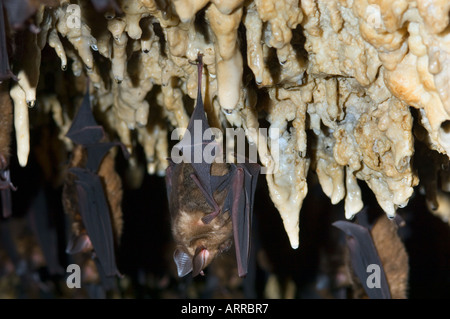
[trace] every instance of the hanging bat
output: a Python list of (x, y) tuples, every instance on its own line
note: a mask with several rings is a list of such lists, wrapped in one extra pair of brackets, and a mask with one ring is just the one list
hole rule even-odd
[(2, 214), (4, 218), (11, 216), (12, 210), (11, 190), (15, 191), (16, 187), (11, 182), (9, 166), (11, 136), (13, 117), (13, 108), (8, 88), (9, 86), (9, 81), (5, 81), (0, 84), (0, 161), (0, 194), (2, 206)]
[(6, 13), (4, 9), (3, 0), (0, 0), (0, 82), (10, 78), (15, 77), (10, 69), (9, 57), (7, 47), (7, 26)]
[(0, 192), (2, 207), (2, 214), (4, 218), (10, 217), (12, 213), (12, 209), (11, 190), (15, 191), (16, 187), (12, 183), (10, 177), (10, 173), (9, 168), (7, 165), (5, 157), (0, 153)]
[(109, 208), (101, 180), (98, 174), (99, 167), (103, 159), (112, 146), (120, 145), (126, 158), (128, 154), (123, 145), (117, 142), (104, 142), (106, 136), (103, 127), (97, 124), (91, 110), (89, 84), (87, 90), (80, 107), (66, 136), (70, 138), (74, 143), (82, 146), (87, 151), (87, 156), (84, 167), (73, 167), (68, 170), (76, 177), (74, 181), (76, 192), (78, 207), (86, 233), (76, 237), (72, 237), (68, 244), (66, 251), (71, 254), (92, 249), (95, 251), (95, 255), (98, 259), (101, 266), (99, 272), (103, 271), (106, 276), (112, 276), (120, 274), (117, 268), (115, 254), (115, 244), (111, 217)]
[[(218, 156), (219, 146), (214, 137), (204, 138), (204, 133), (210, 128), (206, 117), (201, 94), (202, 60), (202, 55), (198, 55), (198, 96), (196, 105), (187, 128), (187, 132), (182, 139), (174, 148), (183, 154), (183, 160), (176, 163), (173, 158), (169, 159), (169, 166), (166, 171), (166, 183), (172, 226), (172, 232), (178, 247), (173, 254), (179, 277), (183, 277), (192, 271), (192, 276), (203, 275), (203, 271), (217, 255), (229, 249), (234, 241), (239, 276), (243, 278), (247, 274), (250, 245), (250, 239), (254, 197), (260, 166), (255, 163), (245, 163), (231, 164), (215, 161), (207, 162), (204, 157), (205, 151), (213, 149), (212, 155)], [(200, 143), (195, 139), (201, 135)], [(201, 123), (200, 130), (197, 123)]]
[(56, 229), (56, 226), (51, 219), (50, 213), (50, 209), (45, 189), (41, 188), (31, 204), (27, 213), (27, 220), (36, 237), (45, 259), (48, 271), (50, 275), (60, 275), (65, 273), (59, 261), (58, 248), (58, 241)]
[[(362, 285), (368, 297), (372, 299), (390, 299), (391, 297), (390, 291), (383, 265), (379, 256), (370, 232), (370, 229), (362, 225), (346, 221), (337, 221), (332, 224), (346, 234), (346, 240), (349, 250), (352, 268)], [(380, 270), (380, 287), (368, 287), (367, 283), (367, 279), (370, 274), (367, 270), (368, 266), (373, 264), (378, 265)], [(362, 223), (367, 226), (369, 226), (369, 221), (367, 216), (361, 216)], [(366, 215), (365, 211), (358, 214)]]
[[(30, 24), (32, 24), (31, 19), (38, 10), (41, 5), (52, 7), (56, 7), (59, 5), (59, 1), (55, 0), (0, 0), (3, 4), (8, 14), (8, 18), (9, 24), (12, 28), (16, 30), (21, 29)], [(38, 29), (34, 29), (37, 31)]]

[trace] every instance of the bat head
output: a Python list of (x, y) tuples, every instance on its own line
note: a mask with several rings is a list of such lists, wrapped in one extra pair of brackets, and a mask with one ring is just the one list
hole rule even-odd
[(203, 275), (203, 271), (216, 257), (230, 248), (232, 244), (232, 221), (228, 214), (224, 214), (219, 216), (206, 225), (201, 218), (206, 214), (200, 210), (196, 213), (188, 212), (182, 212), (178, 215), (177, 222), (173, 224), (174, 230), (174, 236), (177, 246), (173, 256), (179, 277), (183, 277), (191, 272), (194, 277), (200, 274)]

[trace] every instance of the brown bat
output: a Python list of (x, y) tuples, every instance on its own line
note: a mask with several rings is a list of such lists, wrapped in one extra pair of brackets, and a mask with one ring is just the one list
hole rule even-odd
[[(213, 211), (206, 200), (204, 195), (190, 176), (195, 172), (190, 165), (181, 165), (172, 169), (172, 175), (178, 177), (173, 180), (172, 187), (178, 191), (172, 193), (170, 207), (171, 211), (175, 212), (172, 216), (172, 231), (178, 246), (174, 254), (174, 259), (177, 266), (179, 276), (182, 277), (193, 271), (193, 277), (202, 272), (205, 267), (209, 265), (216, 255), (229, 249), (232, 244), (232, 222), (231, 217), (227, 214), (221, 214), (207, 224), (202, 221), (203, 217)], [(228, 168), (224, 165), (216, 164), (212, 166), (212, 173), (228, 173)], [(221, 209), (226, 195), (226, 191), (214, 192), (214, 198), (218, 203), (222, 203)]]
[[(185, 134), (182, 140), (175, 147), (182, 155), (184, 160), (179, 163), (175, 163), (172, 158), (166, 172), (166, 184), (172, 223), (172, 232), (177, 245), (174, 255), (174, 259), (180, 277), (184, 276), (191, 272), (193, 276), (201, 274), (217, 255), (229, 249), (234, 240), (239, 277), (247, 275), (254, 194), (260, 167), (257, 163), (245, 163), (231, 164), (215, 161), (207, 162), (202, 156), (197, 160), (200, 155), (205, 155), (205, 150), (211, 146), (218, 146), (213, 137), (206, 139), (204, 133), (209, 129), (201, 94), (202, 57), (199, 53), (198, 62), (198, 94), (197, 103), (189, 123), (187, 130), (190, 134)], [(196, 141), (196, 136), (201, 136), (201, 141)], [(219, 156), (216, 151), (214, 155)]]
[(8, 31), (7, 15), (4, 8), (3, 0), (0, 0), (0, 82), (1, 82), (10, 78), (15, 78), (16, 81), (17, 79), (12, 72), (10, 68), (9, 54), (7, 48), (7, 29)]
[[(103, 272), (105, 276), (110, 277), (120, 274), (117, 268), (115, 252), (114, 227), (109, 204), (99, 173), (101, 164), (111, 148), (116, 145), (124, 146), (119, 142), (105, 142), (106, 134), (102, 126), (97, 124), (91, 110), (89, 88), (88, 83), (86, 94), (69, 130), (66, 135), (76, 144), (82, 147), (82, 157), (85, 163), (69, 168), (69, 175), (63, 195), (63, 202), (67, 211), (76, 211), (75, 216), (81, 217), (81, 221), (85, 229), (84, 233), (78, 233), (70, 240), (66, 251), (71, 254), (86, 251), (94, 250), (100, 266), (98, 272)], [(122, 147), (126, 158), (128, 154), (124, 147)]]
[[(407, 252), (400, 238), (397, 233), (397, 228), (404, 223), (401, 217), (397, 214), (395, 220), (389, 220), (384, 214), (380, 216), (373, 221), (370, 221), (367, 208), (358, 214), (358, 224), (346, 221), (339, 221), (332, 224), (336, 227), (344, 231), (347, 235), (348, 254), (347, 267), (351, 279), (354, 298), (389, 299), (402, 299), (406, 298), (409, 269)], [(381, 284), (381, 288), (369, 288), (366, 283), (367, 275), (368, 277), (367, 268), (371, 264), (376, 264), (380, 266)]]
[(9, 165), (11, 136), (13, 115), (12, 112), (13, 109), (8, 89), (9, 81), (0, 82), (0, 128), (1, 126), (0, 135), (0, 196), (1, 200), (3, 217), (9, 217), (12, 213), (12, 209), (11, 190), (16, 190), (15, 186), (11, 183)]

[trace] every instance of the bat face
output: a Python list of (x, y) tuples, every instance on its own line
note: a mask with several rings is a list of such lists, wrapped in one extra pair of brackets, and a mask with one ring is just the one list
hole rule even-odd
[[(174, 260), (177, 266), (179, 276), (182, 277), (192, 271), (194, 276), (204, 273), (202, 271), (212, 262), (217, 255), (229, 249), (232, 244), (232, 221), (229, 213), (221, 214), (208, 223), (203, 222), (204, 217), (212, 213), (212, 209), (206, 200), (203, 194), (190, 176), (194, 171), (192, 167), (188, 164), (182, 164), (177, 166), (173, 176), (176, 176), (173, 181), (175, 187), (177, 188), (178, 192), (171, 192), (169, 200), (171, 208), (172, 230), (173, 236), (177, 244), (177, 248), (174, 254)], [(214, 198), (221, 209), (227, 194), (227, 190), (214, 193)], [(228, 171), (226, 164), (212, 164), (212, 173), (220, 174)]]

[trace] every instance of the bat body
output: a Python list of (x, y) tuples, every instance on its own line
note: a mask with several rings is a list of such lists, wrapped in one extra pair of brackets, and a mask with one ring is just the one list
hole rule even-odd
[[(366, 209), (358, 214), (358, 224), (346, 221), (338, 221), (332, 224), (343, 231), (347, 235), (346, 237), (349, 255), (349, 268), (352, 279), (354, 295), (357, 298), (367, 297), (374, 299), (406, 298), (406, 290), (409, 270), (408, 261), (406, 250), (397, 233), (397, 226), (402, 224), (401, 218), (398, 214), (396, 219), (392, 221), (388, 219), (385, 215), (381, 215), (377, 219), (369, 220), (369, 215)], [(370, 274), (368, 270), (369, 265), (376, 265), (380, 267), (380, 287), (368, 287), (367, 283), (367, 279)]]
[[(385, 273), (380, 259), (368, 229), (360, 225), (345, 221), (338, 221), (332, 224), (346, 233), (347, 237), (347, 245), (349, 249), (352, 269), (359, 279), (370, 299), (390, 299), (391, 297)], [(380, 267), (380, 274), (381, 288), (374, 288), (367, 286), (366, 282), (368, 275), (367, 270), (370, 265), (376, 265)]]
[(0, 128), (1, 126), (0, 135), (0, 194), (2, 206), (2, 213), (4, 218), (9, 217), (12, 213), (11, 190), (17, 190), (11, 182), (9, 168), (10, 146), (13, 116), (12, 112), (13, 108), (9, 94), (8, 87), (9, 81), (0, 82)]
[[(176, 163), (170, 159), (166, 174), (166, 184), (172, 223), (172, 232), (178, 247), (175, 251), (174, 258), (180, 277), (185, 276), (192, 271), (193, 276), (203, 274), (203, 270), (220, 253), (230, 248), (234, 239), (239, 276), (244, 277), (247, 273), (248, 261), (250, 246), (251, 225), (254, 194), (260, 167), (257, 163), (224, 163), (220, 161), (207, 161), (202, 155), (198, 161), (200, 151), (204, 155), (204, 151), (212, 146), (216, 147), (214, 154), (219, 157), (218, 146), (213, 137), (205, 138), (204, 134), (209, 128), (201, 96), (201, 84), (202, 66), (201, 55), (199, 55), (198, 72), (198, 94), (197, 103), (189, 123), (187, 130), (191, 134), (186, 134), (180, 142), (174, 147), (183, 153), (183, 161)], [(199, 131), (195, 121), (200, 121), (201, 125)], [(201, 143), (194, 138), (201, 135)]]
[(88, 89), (78, 112), (67, 135), (72, 141), (83, 148), (82, 152), (84, 156), (77, 167), (70, 167), (69, 171), (72, 175), (70, 182), (66, 184), (64, 201), (66, 210), (77, 210), (77, 216), (81, 216), (80, 222), (84, 227), (85, 231), (76, 234), (70, 239), (66, 251), (70, 253), (87, 252), (93, 250), (100, 266), (99, 273), (103, 276), (110, 277), (119, 274), (116, 263), (114, 229), (109, 207), (101, 179), (98, 173), (100, 165), (111, 147), (122, 144), (111, 142), (104, 142), (105, 134), (102, 126), (98, 125), (92, 114)]
[(50, 214), (49, 209), (50, 209), (46, 193), (44, 189), (40, 189), (40, 190), (30, 206), (27, 216), (28, 221), (38, 241), (47, 264), (47, 268), (50, 275), (60, 275), (64, 273), (64, 270), (60, 264), (58, 253), (58, 241), (56, 229), (56, 225), (53, 224), (49, 214)]
[(11, 190), (15, 191), (16, 189), (12, 183), (10, 177), (10, 172), (8, 167), (6, 163), (5, 157), (0, 153), (0, 194), (2, 206), (2, 213), (4, 218), (10, 217), (12, 213), (12, 207)]
[[(178, 273), (180, 277), (187, 275), (192, 270), (194, 275), (198, 275), (205, 267), (209, 265), (216, 255), (229, 249), (232, 244), (232, 221), (229, 214), (221, 214), (207, 224), (201, 220), (213, 211), (202, 192), (191, 177), (194, 172), (194, 168), (189, 164), (183, 163), (173, 167), (172, 176), (174, 176), (172, 186), (177, 192), (172, 191), (169, 198), (172, 213), (172, 231), (175, 240), (179, 246), (174, 254), (174, 258), (178, 269)], [(214, 193), (214, 199), (219, 203), (223, 203), (226, 195), (226, 191)], [(212, 167), (220, 173), (228, 172), (228, 168), (223, 164), (217, 164)]]
[(7, 25), (6, 16), (4, 8), (3, 0), (0, 0), (0, 82), (13, 77), (13, 74), (10, 69), (9, 58), (7, 47)]

